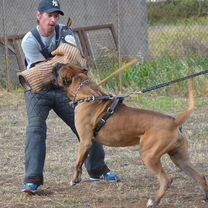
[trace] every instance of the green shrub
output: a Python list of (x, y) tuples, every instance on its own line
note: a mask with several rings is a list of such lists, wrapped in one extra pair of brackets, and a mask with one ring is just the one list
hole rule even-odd
[(149, 2), (148, 5), (148, 22), (151, 26), (151, 24), (163, 23), (175, 23), (181, 19), (185, 19), (189, 18), (198, 17), (206, 15), (208, 15), (208, 2), (204, 0), (205, 1), (189, 0), (166, 0), (168, 1), (155, 2), (157, 3)]
[[(159, 84), (164, 83), (199, 72), (199, 71), (208, 70), (208, 57), (203, 58), (199, 57), (183, 59), (178, 59), (180, 58), (175, 59), (167, 56), (161, 58), (156, 60), (147, 60), (140, 64), (131, 68), (123, 73), (122, 78), (122, 84), (124, 92), (133, 92), (136, 90), (140, 90), (148, 88)], [(182, 96), (186, 95), (187, 91), (187, 81), (183, 81), (176, 84), (171, 85), (171, 87), (165, 87), (155, 90), (158, 94), (164, 95), (177, 95)], [(196, 78), (195, 79), (195, 87), (198, 95), (208, 95), (208, 79), (206, 78), (207, 74)], [(118, 90), (118, 80), (115, 78), (103, 85), (107, 90)], [(98, 79), (98, 75), (95, 80), (103, 80), (114, 71), (110, 71), (100, 72), (99, 77)], [(95, 76), (92, 70), (91, 72), (94, 78)]]

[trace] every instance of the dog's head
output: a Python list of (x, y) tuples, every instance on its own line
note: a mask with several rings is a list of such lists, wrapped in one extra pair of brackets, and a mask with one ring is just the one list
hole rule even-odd
[(81, 67), (75, 65), (69, 64), (64, 64), (58, 63), (53, 67), (52, 72), (53, 74), (57, 85), (61, 86), (65, 88), (65, 87), (69, 87), (72, 81), (72, 78), (76, 75), (80, 73), (82, 73), (86, 74), (87, 72), (86, 70), (81, 68)]
[[(52, 73), (53, 71), (55, 81), (57, 85), (61, 86), (66, 91), (69, 98), (74, 100), (75, 102), (75, 98), (78, 99), (85, 97), (94, 96), (100, 96), (104, 95), (104, 94), (93, 81), (91, 81), (89, 77), (87, 75), (87, 71), (84, 69), (78, 66), (69, 64), (56, 64), (53, 68)], [(81, 87), (84, 86), (86, 87)]]

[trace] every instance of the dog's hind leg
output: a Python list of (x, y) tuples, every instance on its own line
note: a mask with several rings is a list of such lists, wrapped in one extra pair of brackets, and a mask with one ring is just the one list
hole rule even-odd
[(140, 142), (140, 152), (143, 160), (145, 164), (152, 173), (156, 176), (159, 181), (160, 186), (154, 197), (150, 198), (147, 203), (147, 207), (153, 207), (157, 206), (160, 202), (161, 198), (165, 195), (166, 191), (170, 186), (172, 182), (172, 181), (171, 177), (167, 174), (162, 166), (161, 162), (161, 158), (166, 152), (166, 147), (169, 145), (164, 142), (165, 141), (169, 141), (166, 139), (167, 135), (167, 131), (158, 131), (158, 129), (153, 129), (151, 130), (141, 137)]
[(81, 181), (82, 167), (83, 164), (87, 157), (89, 152), (92, 145), (92, 141), (90, 140), (82, 141), (80, 138), (80, 144), (79, 144), (77, 156), (75, 170), (74, 175), (72, 179), (70, 184), (73, 186), (74, 185), (80, 182)]
[(149, 156), (143, 158), (145, 164), (158, 179), (160, 184), (160, 188), (159, 189), (155, 195), (154, 198), (150, 198), (147, 203), (147, 207), (154, 207), (158, 205), (161, 199), (164, 195), (166, 191), (169, 187), (171, 185), (172, 181), (171, 177), (167, 174), (163, 168), (159, 157), (157, 160), (153, 155), (153, 157), (149, 157)]
[(203, 175), (194, 168), (190, 161), (187, 149), (187, 142), (186, 142), (181, 146), (176, 149), (176, 150), (169, 153), (170, 157), (175, 164), (183, 171), (188, 175), (194, 179), (194, 180), (198, 182), (198, 183), (202, 188), (205, 194), (204, 200), (207, 202), (208, 202), (208, 185), (205, 176)]

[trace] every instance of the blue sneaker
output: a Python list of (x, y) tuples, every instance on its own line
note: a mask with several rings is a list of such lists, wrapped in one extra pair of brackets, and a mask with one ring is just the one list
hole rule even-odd
[(35, 194), (37, 190), (38, 186), (37, 184), (31, 183), (27, 183), (25, 184), (24, 184), (21, 190), (23, 192), (30, 193), (31, 194)]
[(102, 176), (96, 177), (91, 177), (90, 180), (94, 181), (98, 181), (103, 180), (107, 182), (118, 182), (119, 181), (119, 177), (114, 173), (110, 171), (106, 173), (101, 175)]

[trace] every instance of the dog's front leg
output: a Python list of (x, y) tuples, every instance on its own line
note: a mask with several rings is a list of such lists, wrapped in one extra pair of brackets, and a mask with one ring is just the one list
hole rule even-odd
[(72, 179), (70, 185), (71, 183), (71, 186), (75, 185), (81, 181), (82, 167), (82, 166), (88, 155), (90, 149), (92, 145), (92, 141), (91, 140), (89, 141), (82, 141), (80, 138), (80, 143), (79, 145), (77, 158), (76, 162), (74, 175)]

